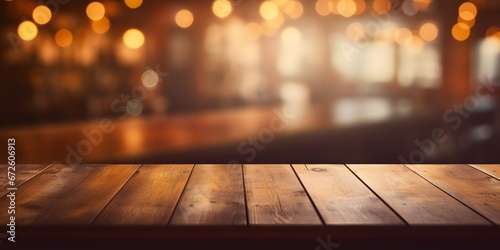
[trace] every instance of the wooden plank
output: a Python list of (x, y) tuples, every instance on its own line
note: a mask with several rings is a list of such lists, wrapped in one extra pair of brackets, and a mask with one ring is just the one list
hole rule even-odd
[(408, 165), (407, 167), (411, 169), (446, 192), (489, 219), (498, 225), (500, 222), (500, 182), (499, 180), (466, 165), (461, 164), (459, 165)]
[(321, 221), (310, 200), (293, 171), (290, 165), (244, 165), (244, 174), (247, 202), (249, 220), (249, 224), (267, 225), (282, 224), (322, 225)]
[[(88, 225), (129, 179), (141, 165), (62, 165), (53, 165), (18, 188), (16, 195), (16, 225)], [(8, 201), (6, 195), (0, 199), (0, 207), (7, 207)], [(1, 224), (6, 223), (6, 217), (1, 217)]]
[(178, 204), (171, 221), (171, 225), (246, 225), (246, 218), (242, 169), (242, 165), (195, 165), (194, 169)]
[(143, 165), (112, 200), (94, 222), (93, 225), (167, 225), (170, 218), (190, 175), (194, 165)]
[(439, 189), (403, 165), (347, 165), (357, 176), (375, 192), (404, 219), (411, 225), (420, 225), (424, 224), (431, 225), (438, 224), (442, 225), (447, 224), (454, 225), (467, 224), (482, 225), (491, 225), (491, 223), (455, 199)]
[(469, 165), (483, 172), (500, 180), (500, 164), (471, 164)]
[(310, 196), (326, 224), (330, 225), (347, 224), (406, 224), (373, 193), (348, 169), (343, 165), (306, 165), (301, 164), (292, 166), (304, 185), (305, 189)]
[[(49, 164), (21, 164), (15, 166), (15, 187), (19, 186), (44, 170), (49, 167)], [(10, 187), (7, 174), (8, 170), (8, 165), (2, 164), (0, 167), (0, 196), (4, 196), (8, 193), (6, 189)]]

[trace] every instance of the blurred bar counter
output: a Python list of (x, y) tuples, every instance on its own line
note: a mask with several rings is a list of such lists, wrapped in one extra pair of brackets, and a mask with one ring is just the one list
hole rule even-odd
[(3, 129), (0, 133), (3, 142), (8, 138), (15, 138), (17, 163), (63, 163), (67, 164), (92, 163), (269, 163), (295, 162), (300, 163), (339, 162), (362, 163), (376, 162), (385, 163), (420, 163), (424, 162), (447, 163), (466, 161), (477, 163), (500, 162), (494, 151), (499, 148), (499, 117), (496, 102), (485, 102), (465, 119), (458, 113), (432, 109), (417, 109), (404, 102), (391, 103), (387, 99), (363, 97), (340, 100), (334, 103), (308, 106), (304, 104), (294, 103), (277, 106), (249, 107), (197, 113), (166, 116), (143, 116), (111, 119), (105, 118), (83, 122)]

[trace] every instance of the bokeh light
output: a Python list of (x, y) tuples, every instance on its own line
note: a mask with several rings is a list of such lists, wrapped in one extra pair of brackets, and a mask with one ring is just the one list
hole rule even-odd
[(18, 27), (18, 34), (21, 39), (25, 41), (29, 41), (34, 39), (37, 35), (38, 33), (38, 29), (37, 27), (33, 22), (29, 21), (23, 21)]
[(126, 0), (124, 1), (127, 6), (132, 9), (136, 9), (136, 8), (140, 7), (143, 1), (141, 0)]
[(140, 48), (144, 43), (145, 39), (143, 34), (140, 30), (136, 29), (130, 29), (126, 31), (123, 36), (123, 41), (126, 46), (130, 48), (135, 49)]
[(260, 9), (259, 10), (262, 17), (267, 20), (271, 20), (276, 18), (279, 14), (279, 9), (276, 3), (269, 1), (265, 1), (260, 5)]
[(458, 23), (454, 25), (452, 29), (452, 34), (454, 38), (458, 41), (462, 41), (466, 40), (469, 37), (470, 33), (470, 29), (466, 24), (462, 23)]
[(110, 27), (110, 23), (108, 18), (104, 17), (102, 19), (95, 21), (92, 22), (92, 28), (95, 32), (99, 34), (103, 34), (107, 32), (108, 31)]
[(413, 4), (415, 8), (416, 8), (420, 11), (426, 11), (429, 7), (432, 2), (432, 0), (413, 0)]
[(153, 70), (151, 69), (149, 69), (142, 73), (141, 80), (144, 86), (148, 88), (153, 88), (157, 85), (159, 81), (159, 77), (157, 73)]
[(466, 24), (469, 28), (471, 28), (475, 25), (476, 19), (474, 18), (470, 20), (465, 20), (460, 16), (458, 16), (457, 19), (457, 23), (462, 23)]
[(438, 29), (435, 24), (434, 24), (430, 22), (423, 24), (420, 28), (419, 33), (421, 38), (426, 41), (433, 41), (437, 38), (438, 34)]
[(355, 2), (352, 0), (341, 0), (338, 2), (337, 9), (339, 13), (339, 14), (345, 17), (349, 17), (353, 16), (356, 12), (357, 7), (356, 6)]
[(401, 8), (404, 14), (405, 14), (408, 16), (413, 16), (417, 14), (419, 10), (417, 6), (415, 5), (413, 0), (406, 0), (401, 4)]
[(288, 3), (285, 7), (285, 12), (290, 18), (295, 19), (300, 18), (302, 15), (304, 10), (303, 5), (298, 1), (294, 0), (289, 2)]
[(216, 0), (213, 4), (212, 6), (212, 10), (215, 16), (219, 17), (220, 18), (224, 18), (228, 16), (232, 11), (232, 7), (231, 3), (227, 0)]
[(279, 13), (274, 19), (268, 20), (263, 20), (266, 25), (271, 28), (276, 29), (280, 28), (283, 24), (285, 20), (285, 19), (283, 14)]
[(366, 7), (366, 4), (364, 0), (354, 0), (354, 1), (356, 5), (356, 13), (354, 14), (358, 15), (361, 14), (365, 11)]
[(45, 6), (42, 5), (37, 7), (33, 10), (32, 16), (34, 21), (37, 23), (42, 25), (48, 23), (50, 20), (52, 16), (52, 14), (49, 8)]
[(475, 5), (473, 3), (469, 2), (464, 2), (459, 8), (459, 16), (463, 19), (467, 21), (471, 20), (475, 18), (477, 14), (477, 9)]
[(178, 26), (182, 28), (187, 28), (191, 26), (194, 20), (193, 14), (188, 10), (184, 9), (177, 12), (177, 14), (175, 16), (175, 21)]
[(105, 14), (105, 9), (104, 5), (99, 2), (93, 2), (89, 4), (86, 9), (86, 13), (89, 19), (95, 21), (99, 20), (103, 18)]
[(317, 0), (316, 5), (315, 3), (315, 8), (317, 13), (322, 16), (326, 16), (330, 14), (331, 12), (329, 8), (329, 3), (332, 4), (327, 0)]
[(71, 32), (69, 30), (65, 29), (60, 29), (55, 35), (55, 42), (61, 47), (67, 47), (71, 44), (73, 40), (73, 36)]
[(390, 0), (374, 0), (373, 5), (373, 10), (378, 14), (382, 15), (388, 13), (391, 8), (391, 4)]

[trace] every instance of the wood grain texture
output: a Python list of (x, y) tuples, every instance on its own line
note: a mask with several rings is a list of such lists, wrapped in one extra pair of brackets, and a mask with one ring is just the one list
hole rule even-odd
[(307, 165), (299, 164), (293, 166), (294, 169), (317, 208), (326, 224), (330, 225), (347, 224), (406, 224), (373, 193), (348, 169), (343, 165)]
[(347, 165), (355, 174), (375, 192), (404, 219), (411, 225), (445, 225), (490, 225), (492, 224), (452, 197), (442, 191), (403, 165)]
[(321, 225), (322, 223), (311, 202), (292, 169), (290, 165), (244, 165), (244, 173), (249, 221), (249, 224), (260, 225), (290, 224), (299, 225)]
[[(15, 187), (19, 186), (41, 172), (45, 169), (49, 167), (49, 164), (22, 164), (20, 165), (16, 165), (15, 174), (16, 179), (15, 180)], [(8, 172), (8, 165), (2, 164), (0, 167), (0, 196), (3, 196), (8, 193), (6, 190), (7, 187), (9, 187)]]
[(483, 172), (500, 180), (500, 164), (471, 164), (469, 165)]
[(167, 225), (169, 220), (178, 201), (190, 175), (194, 165), (143, 165), (112, 200), (92, 224), (99, 225)]
[[(140, 165), (53, 165), (18, 188), (16, 195), (16, 225), (88, 225), (114, 196), (131, 176), (133, 175)], [(6, 196), (0, 199), (0, 207), (7, 207), (8, 201)], [(6, 222), (4, 217), (1, 217), (1, 224)]]
[(194, 169), (178, 204), (171, 221), (171, 225), (246, 225), (246, 217), (242, 169), (242, 165), (195, 165)]
[(497, 224), (500, 224), (500, 181), (467, 165), (459, 164), (461, 165), (408, 165), (407, 167), (411, 169), (446, 192)]

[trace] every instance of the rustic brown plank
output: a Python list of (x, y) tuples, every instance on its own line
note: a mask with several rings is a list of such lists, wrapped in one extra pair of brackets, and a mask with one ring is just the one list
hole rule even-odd
[(247, 202), (249, 220), (249, 224), (269, 225), (276, 224), (299, 224), (320, 225), (321, 221), (311, 202), (293, 171), (290, 165), (244, 165), (244, 174)]
[(458, 165), (406, 165), (411, 169), (446, 192), (497, 224), (500, 224), (500, 181), (467, 165), (460, 164)]
[(487, 225), (491, 223), (455, 199), (439, 189), (403, 165), (347, 165), (355, 174), (375, 192), (404, 219), (411, 225), (434, 224), (444, 224), (457, 225), (462, 224)]
[[(21, 164), (15, 166), (15, 187), (19, 186), (44, 170), (49, 167), (49, 164)], [(6, 189), (10, 187), (8, 178), (7, 174), (8, 170), (8, 165), (2, 164), (0, 167), (0, 196), (3, 196), (8, 193)]]
[(176, 205), (186, 184), (194, 165), (143, 165), (106, 207), (93, 223), (95, 225), (166, 225), (171, 216)]
[(193, 171), (171, 220), (171, 224), (176, 225), (246, 225), (246, 218), (242, 169), (242, 165), (195, 165)]
[(500, 164), (471, 164), (469, 165), (483, 172), (500, 180)]
[[(134, 173), (141, 165), (62, 165), (57, 164), (50, 167), (21, 186), (17, 189), (16, 204), (16, 224), (21, 225), (88, 225), (98, 214)], [(8, 201), (5, 196), (0, 199), (0, 207), (7, 207)], [(1, 216), (1, 224), (5, 223), (7, 218)]]
[(326, 224), (330, 225), (345, 224), (406, 224), (373, 193), (348, 169), (343, 165), (307, 165), (300, 164), (292, 166), (304, 185), (305, 189), (310, 196)]

